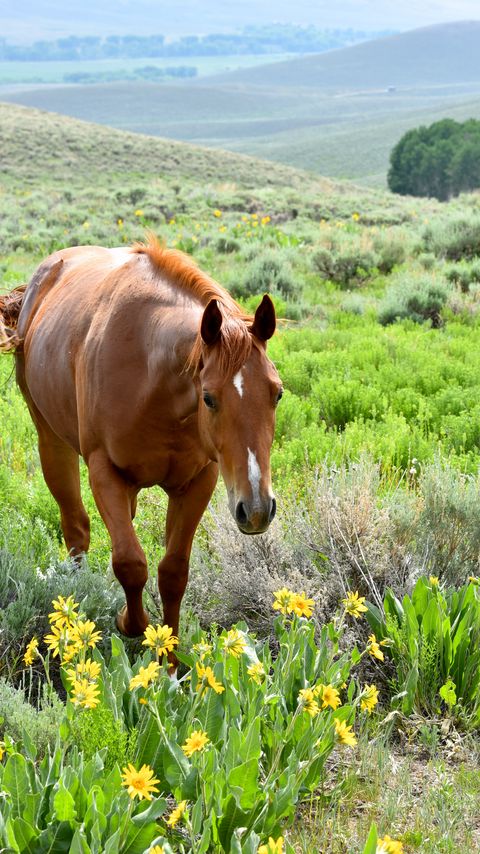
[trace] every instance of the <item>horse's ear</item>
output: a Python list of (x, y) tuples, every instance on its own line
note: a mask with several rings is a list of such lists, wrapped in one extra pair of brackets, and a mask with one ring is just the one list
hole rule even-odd
[(216, 299), (211, 299), (204, 311), (202, 318), (200, 331), (203, 342), (209, 346), (213, 345), (218, 339), (222, 324), (222, 316)]
[(252, 334), (260, 340), (264, 342), (270, 339), (274, 333), (276, 326), (276, 318), (274, 305), (270, 297), (266, 293), (256, 311), (253, 324), (251, 328)]

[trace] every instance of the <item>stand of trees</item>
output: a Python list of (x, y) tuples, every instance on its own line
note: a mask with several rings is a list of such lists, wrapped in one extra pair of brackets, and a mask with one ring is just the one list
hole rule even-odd
[(472, 119), (459, 123), (451, 119), (445, 119), (427, 127), (423, 126), (407, 132), (392, 150), (388, 175), (388, 186), (393, 192), (405, 195), (437, 197), (441, 202), (461, 193), (480, 188), (480, 121)]
[(31, 45), (12, 45), (0, 37), (0, 61), (54, 61), (123, 58), (138, 58), (262, 54), (290, 52), (300, 54), (321, 52), (346, 46), (380, 36), (389, 35), (391, 30), (373, 33), (348, 29), (330, 29), (320, 30), (312, 26), (305, 27), (294, 25), (273, 24), (268, 26), (250, 26), (237, 33), (216, 33), (203, 36), (185, 36), (176, 40), (166, 41), (164, 35), (139, 36), (133, 35), (100, 37), (90, 36), (71, 36), (53, 41), (38, 41)]

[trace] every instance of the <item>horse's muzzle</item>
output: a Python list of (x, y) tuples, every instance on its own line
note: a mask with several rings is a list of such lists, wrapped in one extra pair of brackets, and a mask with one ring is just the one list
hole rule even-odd
[(238, 501), (235, 508), (234, 517), (240, 531), (245, 534), (257, 534), (265, 532), (274, 518), (276, 513), (276, 499), (272, 496), (268, 496), (261, 504), (244, 501)]

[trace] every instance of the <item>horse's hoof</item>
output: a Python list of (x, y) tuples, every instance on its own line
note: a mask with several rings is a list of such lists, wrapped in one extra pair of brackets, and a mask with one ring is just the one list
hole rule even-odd
[(124, 606), (121, 611), (117, 613), (115, 620), (116, 627), (121, 634), (129, 638), (133, 638), (142, 636), (149, 622), (147, 617), (145, 614), (145, 621), (143, 626), (133, 626), (128, 618), (128, 613), (127, 606)]

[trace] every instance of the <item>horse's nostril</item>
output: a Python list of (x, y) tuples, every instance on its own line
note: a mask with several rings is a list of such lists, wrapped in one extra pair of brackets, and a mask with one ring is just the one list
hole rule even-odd
[(269, 517), (269, 522), (272, 522), (276, 514), (276, 502), (275, 498), (272, 497), (271, 501)]
[(240, 500), (237, 504), (235, 511), (235, 516), (236, 520), (239, 525), (246, 525), (248, 521), (248, 518), (245, 506), (243, 502)]

